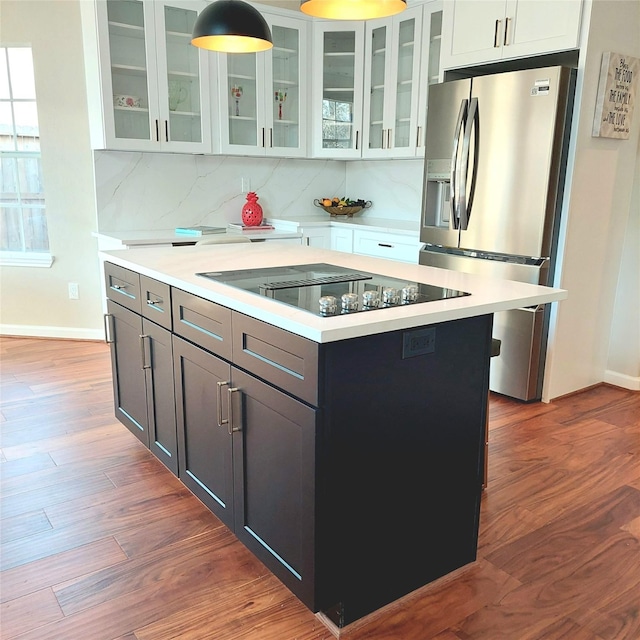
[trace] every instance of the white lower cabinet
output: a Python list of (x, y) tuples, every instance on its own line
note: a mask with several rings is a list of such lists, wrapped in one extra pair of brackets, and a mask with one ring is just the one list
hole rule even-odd
[(353, 237), (354, 231), (350, 229), (338, 227), (331, 227), (331, 249), (344, 252), (351, 253), (353, 252)]
[(418, 263), (419, 251), (421, 244), (418, 240), (399, 234), (392, 234), (380, 232), (363, 230), (353, 230), (353, 253), (368, 256), (385, 258), (412, 263)]
[(302, 234), (302, 244), (310, 247), (326, 249), (331, 248), (331, 235), (332, 229), (325, 225), (318, 227), (301, 227), (300, 230)]

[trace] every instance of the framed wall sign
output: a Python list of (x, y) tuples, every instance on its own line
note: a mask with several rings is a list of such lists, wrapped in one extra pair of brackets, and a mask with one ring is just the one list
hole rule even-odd
[(613, 52), (604, 52), (602, 58), (592, 135), (594, 137), (603, 137), (621, 139), (629, 138), (635, 102), (637, 98), (638, 78), (640, 74), (640, 59)]

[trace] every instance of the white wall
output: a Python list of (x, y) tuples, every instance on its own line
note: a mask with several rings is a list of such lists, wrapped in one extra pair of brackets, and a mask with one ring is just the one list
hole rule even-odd
[[(2, 294), (1, 321), (3, 334), (96, 338), (103, 336), (96, 241), (90, 235), (95, 226), (92, 155), (89, 147), (88, 126), (79, 4), (77, 0), (1, 0), (0, 41), (4, 45), (30, 45), (33, 49), (34, 66), (42, 149), (42, 162), (51, 252), (55, 260), (51, 268), (3, 267), (0, 274)], [(80, 300), (69, 300), (67, 282), (79, 283)]]
[[(581, 50), (579, 76), (582, 86), (581, 101), (574, 125), (575, 158), (567, 207), (563, 213), (562, 244), (562, 268), (559, 286), (568, 290), (569, 298), (557, 305), (551, 325), (551, 346), (545, 372), (544, 399), (554, 398), (603, 381), (608, 365), (609, 338), (611, 333), (616, 288), (620, 271), (625, 231), (628, 227), (640, 129), (640, 106), (637, 102), (629, 141), (591, 137), (602, 53), (608, 50), (640, 58), (640, 3), (636, 0), (593, 0), (587, 46)], [(623, 318), (628, 307), (621, 299), (617, 317)]]
[[(605, 381), (634, 390), (640, 390), (640, 160), (637, 160), (634, 187), (631, 200), (632, 204), (625, 234), (621, 264), (619, 271), (609, 349)], [(636, 157), (640, 159), (640, 138)]]

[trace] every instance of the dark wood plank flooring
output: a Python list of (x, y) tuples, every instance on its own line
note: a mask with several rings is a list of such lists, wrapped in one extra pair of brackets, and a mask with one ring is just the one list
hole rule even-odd
[[(331, 632), (249, 553), (234, 536), (113, 417), (109, 351), (105, 343), (1, 338), (1, 477), (0, 638), (11, 640), (329, 640)], [(489, 484), (483, 498), (478, 561), (343, 631), (346, 640), (638, 640), (640, 636), (640, 394), (604, 385), (547, 404), (524, 404), (497, 396), (491, 398)]]

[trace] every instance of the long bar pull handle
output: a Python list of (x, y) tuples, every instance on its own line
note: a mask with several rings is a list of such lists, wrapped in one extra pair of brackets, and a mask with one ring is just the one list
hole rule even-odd
[(228, 390), (229, 419), (228, 424), (228, 432), (230, 436), (234, 432), (241, 431), (241, 426), (234, 426), (234, 416), (233, 403), (234, 393), (241, 391), (235, 387), (230, 387)]
[(158, 142), (160, 141), (159, 128), (159, 120), (157, 119), (155, 119), (156, 140)]
[[(229, 385), (231, 383), (228, 381), (217, 381), (217, 423), (218, 427), (221, 427), (229, 422), (229, 417), (223, 420), (222, 411), (222, 388)], [(230, 407), (228, 412), (230, 414)]]
[(470, 122), (473, 132), (473, 167), (471, 173), (471, 179), (466, 205), (466, 219), (465, 228), (467, 228), (470, 220), (477, 181), (477, 174), (479, 161), (480, 139), (480, 130), (478, 100), (474, 99), (476, 103), (471, 105), (468, 121)]
[(467, 190), (467, 181), (469, 165), (469, 154), (472, 129), (473, 130), (478, 128), (472, 125), (475, 123), (478, 103), (477, 98), (471, 98), (469, 109), (465, 123), (460, 167), (459, 168), (460, 177), (459, 216), (459, 228), (463, 230), (467, 229), (469, 217)]
[[(141, 353), (142, 365), (142, 369), (150, 369), (151, 365), (150, 350), (147, 350), (146, 346), (149, 344), (149, 335), (143, 334), (139, 336), (140, 338)], [(149, 357), (146, 357), (148, 353)]]
[(503, 42), (504, 46), (508, 46), (509, 45), (508, 36), (509, 29), (509, 25), (511, 21), (511, 18), (506, 18), (505, 22), (504, 37)]
[(391, 149), (391, 128), (390, 128), (388, 129), (387, 130), (387, 149)]
[(169, 142), (169, 127), (168, 120), (165, 120), (165, 138), (166, 142)]
[(359, 148), (359, 130), (356, 130), (355, 147), (356, 150), (360, 149)]
[(502, 22), (502, 20), (498, 19), (497, 18), (495, 22), (494, 37), (494, 48), (496, 48), (500, 47), (499, 36), (499, 28)]
[(454, 135), (452, 147), (451, 167), (450, 172), (450, 196), (451, 222), (454, 229), (458, 229), (459, 225), (458, 196), (457, 192), (458, 188), (459, 170), (458, 153), (461, 130), (467, 114), (467, 110), (468, 100), (464, 98), (461, 102)]
[(108, 344), (115, 342), (113, 337), (114, 333), (113, 324), (113, 315), (106, 313), (108, 314), (104, 314), (105, 341)]
[(422, 135), (422, 127), (418, 125), (417, 129), (416, 138), (416, 147), (419, 148), (423, 145), (421, 145)]
[(261, 128), (262, 134), (262, 148), (265, 148), (265, 128), (263, 127)]
[(270, 128), (269, 130), (270, 144), (270, 148), (273, 148), (273, 128)]
[(385, 149), (385, 131), (383, 128), (381, 131), (381, 149)]

